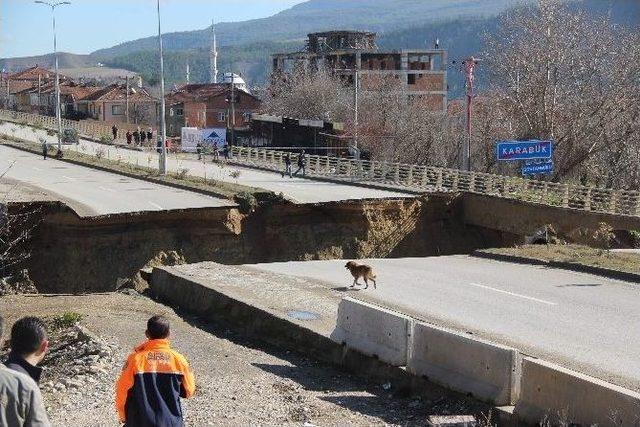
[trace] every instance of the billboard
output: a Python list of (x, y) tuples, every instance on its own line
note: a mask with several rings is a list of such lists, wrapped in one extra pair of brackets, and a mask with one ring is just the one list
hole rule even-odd
[(190, 127), (182, 127), (182, 151), (189, 152), (196, 152), (198, 143), (202, 144), (203, 147), (211, 149), (212, 148), (222, 148), (226, 143), (226, 128), (213, 128), (201, 129)]

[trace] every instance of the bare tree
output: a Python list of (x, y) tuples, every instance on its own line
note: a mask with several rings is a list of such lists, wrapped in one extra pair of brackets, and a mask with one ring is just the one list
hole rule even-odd
[[(9, 186), (0, 199), (0, 280), (7, 278), (17, 273), (22, 264), (31, 256), (30, 248), (28, 244), (36, 227), (39, 225), (42, 211), (42, 207), (35, 207), (31, 204), (27, 203), (20, 204), (16, 203), (9, 203), (9, 197), (11, 192), (15, 190), (15, 186)], [(8, 169), (0, 174), (0, 183), (7, 173), (13, 165), (12, 163)]]
[(500, 116), (509, 123), (511, 136), (518, 138), (550, 138), (556, 141), (556, 179), (574, 179), (587, 183), (638, 188), (638, 149), (640, 101), (640, 39), (638, 32), (616, 26), (605, 17), (588, 17), (585, 13), (571, 11), (566, 4), (557, 0), (540, 0), (537, 5), (516, 7), (504, 14), (498, 33), (487, 36), (487, 64), (491, 74), (493, 102), (504, 109)]

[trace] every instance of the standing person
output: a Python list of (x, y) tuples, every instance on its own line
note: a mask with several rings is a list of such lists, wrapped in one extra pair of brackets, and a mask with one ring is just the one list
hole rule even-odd
[(140, 131), (140, 135), (141, 143), (144, 144), (145, 144), (146, 138), (146, 132), (144, 131)]
[(135, 144), (135, 145), (139, 145), (140, 141), (140, 134), (138, 130), (134, 130), (133, 135), (134, 140)]
[(44, 160), (46, 160), (48, 155), (48, 146), (46, 142), (47, 141), (42, 141), (42, 151)]
[(196, 151), (198, 155), (198, 160), (202, 160), (202, 146), (201, 142), (198, 142), (196, 146)]
[[(0, 363), (0, 403), (0, 425), (4, 426), (29, 427), (50, 427), (51, 425), (48, 419), (40, 391), (35, 381), (23, 373), (11, 369)], [(5, 324), (4, 319), (0, 316), (0, 347), (2, 344)]]
[(302, 171), (303, 176), (306, 176), (306, 163), (305, 150), (302, 150), (301, 154), (298, 157), (297, 163), (298, 167), (297, 171), (292, 175), (297, 176), (300, 171)]
[(114, 124), (112, 127), (113, 140), (115, 141), (117, 139), (118, 135), (118, 127)]
[(127, 131), (126, 136), (126, 140), (128, 145), (130, 145), (131, 144), (133, 135), (132, 134), (130, 131)]
[(116, 386), (116, 406), (120, 421), (127, 427), (147, 426), (162, 427), (168, 426), (177, 427), (184, 425), (180, 398), (190, 398), (195, 392), (195, 380), (187, 361), (181, 354), (171, 348), (168, 338), (170, 334), (170, 324), (165, 316), (154, 316), (148, 320), (145, 334), (148, 340), (135, 348), (134, 352), (128, 357)]
[(150, 126), (147, 132), (147, 140), (151, 143), (153, 139), (153, 131), (151, 127)]
[(223, 149), (223, 155), (225, 159), (226, 162), (228, 162), (230, 158), (230, 148), (228, 144), (226, 142)]
[(219, 150), (217, 144), (218, 143), (214, 141), (213, 144), (213, 155), (212, 162), (218, 162), (219, 160)]
[(49, 346), (45, 326), (43, 321), (36, 317), (25, 317), (15, 322), (12, 328), (11, 335), (11, 350), (5, 363), (8, 368), (27, 375), (37, 383), (39, 383), (43, 369), (37, 366), (44, 358)]
[(282, 174), (283, 179), (286, 173), (291, 179), (292, 177), (292, 165), (290, 156), (289, 152), (286, 152), (285, 157), (284, 155), (285, 170)]

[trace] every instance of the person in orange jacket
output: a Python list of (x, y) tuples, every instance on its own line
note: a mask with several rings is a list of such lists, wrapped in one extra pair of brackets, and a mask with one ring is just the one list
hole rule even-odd
[(154, 316), (148, 320), (146, 334), (148, 340), (136, 348), (132, 354), (128, 357), (116, 386), (116, 405), (120, 422), (129, 427), (180, 427), (184, 425), (180, 398), (190, 398), (195, 392), (195, 380), (187, 361), (183, 356), (171, 348), (169, 340), (170, 326), (168, 319), (163, 316)]

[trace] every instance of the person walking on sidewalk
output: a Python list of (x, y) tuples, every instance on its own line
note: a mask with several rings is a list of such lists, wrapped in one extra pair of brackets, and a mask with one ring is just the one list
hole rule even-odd
[(130, 145), (132, 142), (133, 135), (132, 134), (130, 131), (127, 131), (126, 134), (126, 140), (128, 145)]
[(118, 135), (118, 128), (115, 124), (112, 126), (112, 130), (113, 140), (115, 141), (117, 139)]
[(292, 167), (291, 158), (289, 152), (286, 152), (284, 158), (285, 169), (282, 175), (283, 179), (287, 174), (291, 179), (292, 177)]
[(46, 160), (48, 155), (48, 146), (46, 142), (47, 141), (42, 141), (42, 151), (44, 160)]
[(154, 316), (147, 321), (146, 335), (148, 340), (136, 348), (126, 361), (116, 387), (116, 406), (120, 422), (127, 427), (143, 426), (148, 427), (184, 427), (183, 415), (180, 398), (190, 398), (195, 393), (195, 379), (184, 356), (171, 348), (168, 338), (170, 334), (170, 324), (165, 316)]
[(293, 174), (294, 176), (298, 175), (301, 170), (302, 172), (303, 177), (306, 176), (306, 163), (305, 150), (302, 150), (301, 154), (298, 157), (297, 163), (298, 167), (297, 171)]

